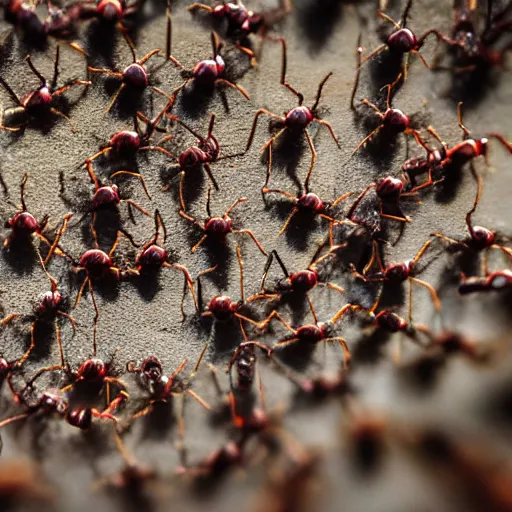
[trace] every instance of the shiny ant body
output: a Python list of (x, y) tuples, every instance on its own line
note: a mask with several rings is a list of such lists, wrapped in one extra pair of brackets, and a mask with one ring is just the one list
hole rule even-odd
[(459, 294), (465, 295), (477, 292), (485, 292), (506, 290), (512, 288), (512, 271), (508, 269), (503, 270), (499, 270), (488, 273), (486, 276), (472, 276), (470, 277), (462, 276), (458, 289)]
[(197, 244), (192, 248), (191, 252), (195, 253), (208, 237), (213, 238), (219, 242), (223, 242), (227, 235), (231, 233), (235, 233), (246, 234), (250, 236), (262, 254), (268, 256), (252, 231), (248, 229), (233, 229), (233, 222), (229, 215), (234, 208), (239, 204), (247, 201), (247, 198), (239, 198), (230, 206), (222, 217), (212, 217), (210, 207), (210, 201), (211, 189), (208, 189), (208, 196), (206, 206), (208, 216), (203, 223), (192, 217), (182, 210), (178, 212), (183, 218), (197, 226), (204, 234)]
[(108, 24), (116, 24), (123, 33), (127, 33), (127, 28), (122, 24), (125, 18), (137, 13), (141, 3), (137, 0), (130, 5), (128, 5), (126, 0), (85, 0), (74, 5), (70, 8), (75, 11), (74, 15), (81, 20), (85, 20), (94, 18)]
[(27, 125), (30, 119), (42, 119), (47, 118), (50, 113), (62, 118), (66, 120), (70, 124), (72, 132), (76, 132), (69, 118), (59, 110), (53, 106), (55, 99), (74, 86), (79, 85), (90, 86), (93, 82), (81, 80), (73, 80), (62, 87), (57, 89), (57, 81), (59, 72), (60, 46), (57, 45), (52, 82), (48, 82), (46, 78), (35, 68), (29, 54), (25, 59), (33, 74), (40, 80), (41, 84), (39, 88), (30, 92), (20, 99), (14, 91), (1, 76), (0, 83), (19, 107), (26, 115), (28, 119), (20, 126), (16, 127), (0, 126), (0, 130), (15, 132), (19, 131)]
[[(331, 77), (332, 73), (329, 73), (319, 84), (315, 101), (311, 108), (303, 106), (304, 96), (290, 85), (286, 80), (286, 70), (287, 66), (286, 49), (286, 44), (283, 38), (281, 41), (283, 46), (281, 77), (280, 83), (292, 92), (298, 99), (298, 106), (286, 112), (284, 116), (280, 116), (265, 109), (261, 109), (256, 112), (245, 151), (249, 150), (253, 141), (259, 116), (263, 114), (267, 115), (278, 120), (282, 127), (277, 134), (271, 137), (262, 147), (262, 151), (268, 148), (280, 137), (286, 132), (292, 134), (296, 137), (304, 134), (307, 140), (312, 156), (309, 169), (305, 181), (305, 187), (308, 191), (309, 182), (316, 160), (317, 154), (310, 134), (307, 128), (314, 122), (316, 122), (326, 127), (339, 148), (339, 142), (330, 123), (317, 117), (317, 109), (325, 83)], [(267, 184), (269, 178), (267, 172)]]

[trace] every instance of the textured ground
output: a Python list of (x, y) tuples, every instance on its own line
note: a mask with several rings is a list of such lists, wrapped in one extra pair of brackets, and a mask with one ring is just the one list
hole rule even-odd
[[(352, 379), (356, 394), (350, 405), (337, 399), (315, 404), (294, 399), (295, 388), (270, 365), (260, 364), (268, 410), (280, 411), (283, 425), (298, 441), (321, 455), (313, 480), (311, 503), (304, 499), (304, 509), (377, 511), (484, 510), (458, 478), (447, 478), (451, 467), (432, 465), (412, 451), (406, 426), (432, 426), (462, 440), (502, 469), (510, 453), (510, 301), (503, 295), (458, 298), (448, 256), (438, 256), (421, 276), (437, 288), (443, 303), (443, 315), (435, 315), (428, 294), (419, 288), (414, 295), (414, 320), (438, 330), (444, 327), (470, 336), (477, 342), (495, 349), (488, 363), (478, 365), (459, 355), (450, 359), (428, 386), (419, 386), (405, 368), (419, 350), (404, 340), (401, 365), (392, 361), (400, 335), (382, 340), (349, 327), (340, 327), (353, 352)], [(354, 6), (332, 1), (295, 0), (295, 10), (279, 28), (288, 41), (288, 80), (312, 103), (319, 80), (332, 70), (321, 104), (323, 118), (331, 122), (342, 148), (338, 150), (326, 131), (313, 129), (318, 156), (310, 187), (321, 197), (331, 200), (348, 191), (360, 191), (378, 176), (398, 172), (407, 147), (401, 138), (394, 151), (384, 145), (376, 155), (364, 151), (351, 158), (352, 151), (368, 131), (348, 107), (355, 70), (355, 46), (360, 29), (367, 49), (377, 45), (372, 3), (361, 6), (358, 17)], [(69, 115), (79, 132), (73, 135), (67, 123), (59, 119), (47, 129), (29, 127), (22, 136), (0, 133), (0, 168), (9, 199), (17, 205), (19, 183), (25, 171), (29, 176), (26, 189), (27, 208), (38, 218), (48, 213), (54, 227), (66, 212), (76, 212), (71, 224), (79, 220), (92, 189), (85, 170), (77, 166), (117, 130), (130, 126), (130, 104), (108, 114), (104, 111), (117, 84), (93, 76), (94, 85), (81, 97), (80, 87), (70, 93)], [(237, 329), (217, 328), (198, 321), (189, 296), (186, 303), (187, 319), (181, 322), (181, 274), (163, 270), (156, 282), (99, 289), (98, 355), (107, 360), (117, 347), (116, 364), (122, 370), (126, 362), (156, 354), (169, 372), (185, 358), (193, 365), (207, 340), (210, 344), (204, 362), (214, 362), (221, 371), (240, 338)], [(58, 494), (58, 510), (141, 508), (141, 502), (103, 487), (90, 494), (93, 483), (117, 472), (122, 463), (111, 438), (110, 425), (97, 425), (84, 434), (62, 422), (54, 420), (19, 424), (5, 429), (2, 458), (25, 457), (35, 459)], [(142, 463), (156, 469), (159, 478), (147, 487), (147, 506), (157, 510), (255, 508), (265, 506), (262, 490), (274, 476), (268, 462), (252, 462), (247, 470), (236, 470), (206, 494), (186, 484), (188, 480), (172, 475), (179, 459), (172, 443), (177, 439), (176, 423), (139, 420), (125, 437), (126, 445)], [(262, 119), (252, 148), (245, 156), (213, 165), (220, 191), (212, 194), (212, 212), (219, 215), (240, 195), (250, 198), (233, 215), (236, 223), (252, 229), (267, 250), (277, 249), (291, 270), (305, 268), (326, 233), (326, 222), (294, 222), (285, 236), (277, 236), (290, 208), (271, 196), (264, 204), (260, 191), (266, 171), (258, 149), (268, 137), (267, 122)], [(258, 68), (254, 69), (232, 48), (226, 52), (236, 79), (252, 96), (249, 102), (234, 90), (226, 90), (227, 110), (218, 93), (202, 104), (192, 99), (177, 102), (175, 112), (202, 133), (206, 131), (210, 111), (217, 115), (215, 131), (226, 154), (243, 150), (255, 110), (263, 107), (280, 114), (295, 105), (295, 99), (279, 82), (281, 46), (267, 41)], [(199, 239), (193, 228), (178, 215), (177, 180), (168, 192), (161, 189), (173, 168), (160, 153), (139, 156), (136, 169), (143, 174), (153, 201), (149, 201), (135, 180), (120, 180), (122, 192), (151, 211), (160, 208), (169, 234), (167, 245), (194, 276), (217, 261), (221, 269), (203, 282), (206, 299), (222, 291), (238, 299), (238, 269), (233, 238), (225, 251), (214, 253), (204, 248), (191, 256), (190, 247)], [(433, 230), (461, 237), (465, 232), (464, 216), (474, 200), (475, 184), (465, 171), (453, 193), (425, 193), (420, 207), (410, 210), (414, 220), (396, 245), (387, 247), (387, 262), (411, 258)], [(411, 115), (424, 127), (431, 123), (449, 144), (460, 140), (455, 103), (448, 95), (450, 83), (446, 74), (429, 72), (414, 58), (407, 82), (396, 95), (393, 104)], [(0, 258), (1, 304), (5, 313), (30, 313), (32, 301), (49, 285), (34, 255), (3, 252)], [(475, 218), (478, 223), (510, 234), (511, 203), (508, 194), (512, 184), (506, 152), (495, 142), (490, 143), (490, 169), (480, 160), (476, 166), (485, 176), (484, 194)], [(479, 100), (466, 103), (464, 122), (477, 137), (496, 130), (512, 138), (510, 71), (504, 68)], [(382, 463), (367, 473), (355, 465), (350, 409), (380, 414), (389, 421)], [(33, 51), (12, 34), (1, 51), (0, 74), (22, 95), (38, 84), (22, 59), (30, 52), (41, 73), (51, 75), (55, 43), (45, 51)], [(186, 1), (173, 4), (173, 53), (187, 68), (211, 54), (208, 27), (185, 10)], [(210, 421), (206, 412), (189, 399), (185, 416), (185, 444), (192, 465), (228, 439), (229, 430)], [(68, 324), (62, 329), (65, 355), (74, 368), (91, 354), (93, 310), (87, 295), (74, 313), (79, 327), (74, 337)], [(307, 171), (310, 156), (305, 145), (277, 156), (271, 185), (297, 194)], [(139, 57), (165, 44), (165, 6), (148, 1), (134, 39)], [(82, 39), (96, 66), (127, 65), (132, 58), (122, 38), (100, 38), (91, 25)], [(450, 31), (451, 3), (422, 0), (414, 4), (410, 24), (418, 34), (433, 26)], [(265, 260), (250, 240), (240, 237), (247, 295), (257, 292)], [(29, 324), (17, 322), (2, 331), (1, 352), (8, 358), (19, 357), (25, 347)], [(298, 369), (305, 374), (334, 370), (340, 362), (335, 346), (321, 347)], [(189, 211), (200, 219), (205, 215), (207, 180), (193, 177), (187, 179)], [(327, 319), (344, 303), (334, 291), (319, 289), (310, 293), (320, 319)], [(84, 76), (85, 64), (78, 54), (62, 46), (61, 80)], [(61, 243), (76, 259), (92, 242), (78, 225), (67, 232)], [(124, 204), (120, 207), (126, 228), (138, 241), (151, 237), (153, 222), (136, 212), (136, 226), (129, 222)], [(56, 343), (39, 347), (27, 367), (27, 373), (59, 359)], [(169, 62), (151, 77), (166, 92), (181, 84), (179, 73)], [(67, 276), (68, 261), (55, 257), (49, 270), (74, 298), (77, 282)], [(334, 271), (331, 279), (348, 289), (347, 300), (372, 301), (345, 273)], [(210, 403), (217, 401), (205, 363), (193, 386)], [(375, 98), (376, 82), (366, 66), (357, 96)], [(165, 103), (156, 94), (152, 103), (148, 90), (136, 108), (146, 113), (157, 112)], [(168, 148), (177, 152), (193, 142), (189, 133), (172, 126), (177, 135)], [(283, 313), (295, 325), (311, 318), (283, 307)], [(133, 249), (124, 239), (118, 248), (119, 262), (133, 255)], [(7, 200), (0, 203), (2, 222), (12, 216), (13, 208)], [(95, 167), (102, 178), (115, 168), (106, 159)], [(0, 90), (0, 106), (12, 107), (9, 96)], [(4, 418), (17, 411), (4, 401), (1, 410)], [(138, 394), (134, 379), (126, 378), (135, 398)], [(424, 46), (427, 59), (433, 56), (434, 44)], [(399, 2), (391, 2), (391, 13), (399, 16)], [(111, 247), (108, 230), (101, 247)], [(150, 68), (163, 63), (162, 57), (155, 57)], [(407, 293), (394, 302), (407, 304)], [(220, 371), (223, 386), (229, 385), (224, 373)], [(406, 316), (406, 306), (395, 310)], [(496, 258), (496, 269), (505, 263)]]

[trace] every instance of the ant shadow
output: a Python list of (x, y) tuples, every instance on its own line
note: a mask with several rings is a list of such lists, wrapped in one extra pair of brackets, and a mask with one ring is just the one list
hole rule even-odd
[(416, 360), (400, 369), (398, 374), (401, 379), (408, 384), (408, 388), (412, 388), (418, 393), (427, 394), (435, 389), (440, 376), (441, 371), (446, 367), (446, 358), (443, 354), (437, 353), (423, 355)]
[(275, 351), (273, 356), (291, 368), (296, 371), (305, 371), (313, 359), (313, 355), (318, 345), (314, 343), (303, 343), (302, 341), (298, 341)]
[[(382, 93), (382, 89), (389, 84), (394, 83), (397, 77), (403, 70), (404, 63), (402, 55), (395, 55), (387, 49), (371, 60), (369, 64), (371, 81), (371, 96), (374, 97)], [(403, 79), (394, 87), (394, 93), (395, 95), (404, 84)]]
[(25, 238), (21, 237), (17, 237), (12, 239), (7, 247), (2, 250), (3, 257), (10, 268), (13, 271), (19, 276), (26, 276), (32, 274), (35, 266), (35, 262), (39, 260), (34, 247), (31, 237)]
[(368, 365), (375, 365), (386, 356), (383, 350), (384, 346), (390, 341), (391, 333), (383, 329), (375, 328), (368, 334), (362, 336), (354, 346), (352, 350), (352, 360), (355, 365), (359, 365), (363, 364)]
[(168, 401), (155, 402), (152, 406), (152, 410), (141, 419), (142, 427), (142, 437), (145, 439), (158, 440), (162, 440), (166, 438), (169, 431), (177, 424), (174, 412), (174, 404), (172, 398)]
[(442, 204), (449, 204), (455, 199), (463, 179), (463, 173), (461, 168), (453, 165), (446, 167), (443, 171), (443, 181), (435, 187), (434, 196), (436, 201)]
[(208, 320), (208, 323), (211, 327), (210, 342), (214, 349), (212, 360), (214, 361), (219, 360), (227, 353), (232, 353), (235, 348), (243, 341), (238, 319), (234, 318), (224, 322)]
[(310, 53), (317, 53), (326, 45), (333, 32), (336, 25), (342, 18), (343, 9), (342, 4), (343, 2), (339, 0), (325, 0), (321, 2), (310, 0), (307, 2), (302, 2), (296, 6), (296, 15), (298, 23), (303, 33), (310, 42)]
[[(34, 331), (34, 335), (35, 345), (30, 355), (30, 358), (35, 361), (40, 361), (48, 358), (51, 353), (51, 348), (53, 343), (57, 344), (56, 337), (56, 331), (53, 324), (39, 321), (36, 321)], [(24, 335), (24, 344), (25, 350), (28, 350), (31, 344), (31, 338), (30, 331)]]
[[(184, 170), (185, 174), (183, 190), (183, 200), (187, 206), (196, 200), (201, 196), (204, 189), (205, 177), (205, 173), (201, 165), (194, 166), (189, 166)], [(161, 168), (160, 177), (161, 181), (166, 186), (177, 185), (172, 187), (173, 200), (179, 205), (179, 181), (181, 170), (179, 165), (171, 165), (173, 166)]]

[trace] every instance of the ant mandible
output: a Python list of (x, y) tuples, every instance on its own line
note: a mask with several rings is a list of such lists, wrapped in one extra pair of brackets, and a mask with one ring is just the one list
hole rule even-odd
[(267, 257), (267, 254), (252, 231), (248, 229), (233, 229), (233, 222), (229, 215), (234, 208), (239, 204), (249, 200), (244, 197), (238, 199), (230, 206), (222, 217), (212, 217), (210, 207), (211, 188), (209, 188), (208, 193), (206, 207), (208, 217), (203, 223), (192, 217), (180, 209), (179, 214), (188, 221), (195, 224), (205, 234), (193, 248), (190, 252), (195, 253), (208, 237), (212, 237), (219, 241), (223, 240), (230, 233), (235, 233), (246, 234), (250, 236), (262, 254)]
[(299, 105), (285, 113), (283, 117), (273, 113), (265, 109), (261, 109), (256, 112), (245, 151), (249, 150), (253, 141), (259, 116), (264, 114), (277, 119), (282, 123), (283, 128), (275, 135), (270, 138), (262, 147), (262, 151), (269, 147), (281, 136), (287, 131), (297, 136), (304, 133), (308, 143), (312, 156), (310, 166), (305, 181), (305, 187), (308, 188), (309, 182), (316, 159), (317, 155), (311, 136), (306, 128), (313, 122), (317, 122), (321, 125), (326, 126), (339, 149), (339, 142), (330, 123), (317, 117), (317, 109), (321, 96), (323, 88), (328, 79), (332, 76), (332, 72), (327, 75), (319, 84), (315, 102), (311, 108), (309, 108), (303, 105), (304, 97), (301, 93), (294, 89), (286, 80), (286, 70), (287, 66), (286, 49), (286, 44), (283, 38), (281, 40), (283, 47), (281, 77), (280, 83), (297, 96)]
[[(212, 173), (210, 165), (218, 161), (235, 157), (242, 155), (243, 153), (219, 156), (220, 150), (220, 146), (217, 138), (213, 135), (213, 131), (215, 119), (215, 114), (211, 113), (207, 136), (203, 137), (196, 132), (182, 120), (176, 116), (168, 114), (167, 117), (179, 123), (197, 138), (198, 142), (197, 146), (192, 146), (184, 150), (177, 159), (179, 168), (181, 170), (180, 175), (179, 194), (181, 210), (186, 211), (183, 192), (186, 173), (189, 170), (195, 169), (202, 167), (216, 190), (220, 189)], [(166, 185), (163, 189), (167, 189), (170, 185)]]
[(148, 60), (161, 51), (160, 49), (153, 49), (143, 57), (141, 59), (137, 59), (134, 47), (123, 32), (133, 58), (133, 63), (128, 66), (121, 72), (114, 71), (103, 68), (96, 68), (88, 66), (90, 72), (102, 74), (116, 78), (122, 82), (120, 86), (114, 94), (111, 101), (105, 111), (109, 112), (121, 93), (126, 88), (135, 91), (141, 92), (149, 86), (148, 73), (144, 65)]
[(186, 317), (183, 307), (187, 285), (191, 292), (196, 309), (196, 311), (198, 307), (192, 279), (188, 270), (184, 265), (173, 263), (169, 263), (167, 250), (159, 243), (160, 227), (163, 232), (163, 244), (165, 245), (167, 237), (167, 231), (159, 210), (157, 208), (154, 215), (155, 225), (155, 231), (153, 237), (144, 244), (136, 257), (135, 268), (130, 268), (122, 272), (126, 276), (133, 275), (138, 277), (144, 274), (158, 271), (162, 267), (172, 268), (180, 271), (184, 274), (185, 280), (185, 284), (181, 307), (183, 318)]
[[(35, 68), (29, 54), (25, 59), (32, 72), (40, 80), (41, 84), (39, 88), (30, 92), (20, 99), (14, 91), (0, 75), (0, 83), (23, 112), (30, 118), (41, 119), (51, 113), (66, 120), (70, 125), (72, 133), (77, 133), (70, 119), (63, 113), (53, 106), (54, 99), (76, 85), (81, 85), (90, 86), (93, 82), (81, 80), (74, 80), (60, 88), (56, 90), (59, 71), (60, 50), (60, 46), (57, 44), (52, 82), (48, 82), (46, 78)], [(20, 127), (14, 127), (0, 126), (0, 129), (13, 132), (19, 131), (27, 125), (29, 121), (28, 118)]]

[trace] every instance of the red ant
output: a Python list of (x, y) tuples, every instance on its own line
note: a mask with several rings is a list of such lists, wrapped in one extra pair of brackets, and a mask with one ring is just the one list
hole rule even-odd
[(268, 31), (272, 25), (279, 23), (284, 16), (290, 12), (292, 8), (290, 0), (280, 0), (280, 4), (278, 8), (263, 12), (255, 12), (249, 9), (239, 0), (235, 2), (216, 2), (213, 7), (199, 3), (192, 4), (187, 9), (192, 12), (200, 9), (206, 11), (215, 20), (227, 20), (226, 36), (235, 40), (235, 46), (254, 59), (253, 51), (241, 45), (240, 42), (247, 38), (250, 34), (258, 34), (264, 40)]
[[(362, 274), (357, 272), (352, 264), (351, 266), (352, 272), (356, 277), (361, 279), (366, 282), (380, 282), (396, 284), (400, 284), (407, 280), (411, 283), (415, 283), (424, 287), (428, 290), (430, 294), (435, 307), (439, 311), (442, 307), (437, 293), (433, 287), (428, 283), (415, 277), (417, 270), (417, 263), (423, 256), (432, 243), (432, 240), (425, 242), (415, 256), (410, 260), (398, 263), (391, 263), (384, 267), (379, 252), (379, 248), (375, 241), (373, 248), (371, 259), (365, 267)], [(376, 260), (379, 270), (377, 273), (368, 278), (367, 272), (373, 265)], [(410, 302), (409, 306), (411, 309), (412, 305)]]
[[(86, 19), (95, 18), (107, 23), (116, 24), (126, 37), (127, 28), (122, 24), (125, 17), (136, 14), (140, 6), (140, 2), (137, 1), (128, 6), (126, 0), (87, 0), (70, 7), (75, 9), (77, 12), (76, 16), (82, 19)], [(130, 45), (133, 46), (132, 40), (127, 39)]]
[[(194, 168), (203, 167), (208, 177), (216, 190), (220, 189), (212, 173), (210, 164), (222, 160), (240, 156), (241, 154), (236, 154), (219, 156), (220, 150), (220, 146), (217, 139), (213, 134), (215, 118), (215, 114), (211, 114), (207, 137), (203, 137), (176, 116), (168, 114), (168, 118), (177, 121), (193, 135), (198, 139), (198, 146), (192, 146), (184, 150), (177, 159), (179, 167), (181, 171), (180, 176), (179, 195), (181, 208), (184, 212), (186, 209), (183, 192), (186, 171)], [(169, 185), (163, 188), (167, 189)]]
[(219, 241), (223, 239), (230, 233), (237, 233), (246, 234), (250, 236), (262, 254), (268, 256), (252, 231), (248, 229), (233, 229), (233, 222), (229, 215), (234, 208), (239, 204), (249, 200), (244, 197), (238, 199), (230, 206), (222, 217), (212, 217), (210, 207), (210, 200), (211, 190), (209, 187), (206, 208), (208, 217), (203, 223), (192, 217), (180, 209), (179, 214), (188, 221), (195, 224), (199, 229), (203, 231), (204, 235), (196, 245), (192, 248), (191, 252), (195, 253), (208, 237), (212, 237)]
[[(200, 316), (212, 316), (215, 321), (220, 322), (226, 322), (234, 317), (238, 318), (243, 334), (243, 320), (255, 326), (259, 326), (259, 322), (239, 313), (244, 305), (256, 300), (272, 298), (276, 296), (270, 294), (262, 293), (245, 298), (243, 274), (243, 262), (240, 248), (237, 244), (236, 252), (240, 270), (240, 299), (237, 303), (228, 296), (224, 295), (219, 295), (212, 298), (208, 304), (206, 311), (202, 312)], [(202, 296), (202, 287), (200, 277), (205, 274), (216, 269), (217, 266), (202, 272), (198, 277), (197, 281), (198, 285), (198, 299), (199, 309), (201, 312), (203, 303)]]
[[(87, 164), (99, 157), (108, 153), (111, 156), (117, 159), (131, 159), (140, 151), (157, 151), (173, 159), (172, 154), (160, 146), (171, 136), (167, 136), (160, 140), (157, 145), (151, 145), (150, 140), (155, 131), (163, 131), (157, 127), (164, 114), (174, 103), (175, 97), (170, 97), (169, 101), (163, 110), (152, 120), (147, 119), (142, 113), (138, 112), (134, 119), (134, 130), (122, 130), (114, 134), (110, 139), (108, 144), (100, 147), (100, 151), (85, 160), (82, 164)], [(142, 131), (139, 124), (139, 118), (143, 120), (146, 125), (146, 129)]]
[(295, 343), (314, 345), (320, 341), (327, 342), (338, 342), (344, 354), (344, 368), (348, 367), (351, 357), (349, 348), (344, 338), (340, 337), (331, 337), (330, 333), (335, 323), (349, 311), (355, 311), (362, 308), (360, 306), (352, 304), (345, 304), (329, 321), (319, 323), (314, 309), (311, 303), (310, 304), (314, 320), (314, 324), (302, 325), (296, 329), (286, 322), (279, 313), (275, 310), (263, 321), (259, 323), (259, 328), (264, 329), (275, 317), (292, 334), (292, 338), (288, 337), (278, 341), (272, 346), (273, 350), (287, 347)]
[(467, 277), (463, 274), (458, 289), (459, 294), (463, 295), (478, 292), (500, 291), (512, 287), (512, 270), (506, 269), (504, 270), (499, 270), (491, 272), (482, 277), (476, 276)]
[[(142, 91), (149, 86), (148, 73), (144, 65), (150, 58), (161, 51), (160, 49), (153, 49), (143, 57), (137, 60), (135, 50), (129, 40), (130, 39), (126, 39), (133, 57), (133, 63), (126, 67), (122, 72), (118, 72), (103, 68), (95, 68), (88, 66), (90, 72), (103, 74), (112, 77), (116, 78), (122, 82), (120, 86), (115, 93), (106, 110), (109, 112), (123, 90), (127, 87), (132, 90), (137, 91)], [(126, 38), (128, 37), (123, 33)]]
[[(383, 112), (374, 104), (365, 98), (361, 99), (361, 103), (373, 109), (381, 120), (381, 124), (362, 140), (352, 153), (353, 155), (374, 138), (377, 134), (386, 139), (395, 137), (402, 132), (407, 135), (412, 134), (417, 139), (419, 139), (419, 135), (416, 130), (410, 127), (410, 118), (400, 110), (391, 107), (391, 94), (393, 87), (402, 79), (402, 74), (399, 74), (398, 78), (391, 84), (384, 86), (387, 90), (386, 106), (386, 110)], [(352, 95), (352, 100), (351, 109), (356, 110), (353, 101), (356, 92), (354, 88)], [(354, 85), (357, 86), (358, 77)], [(360, 71), (360, 67), (358, 67), (358, 75)]]
[(256, 112), (245, 151), (249, 150), (253, 141), (259, 116), (263, 114), (278, 119), (283, 127), (278, 133), (270, 138), (262, 147), (262, 151), (269, 147), (281, 136), (287, 131), (295, 136), (298, 136), (303, 133), (307, 140), (312, 156), (310, 166), (305, 181), (305, 188), (308, 189), (309, 181), (316, 160), (317, 154), (311, 136), (306, 128), (313, 122), (316, 122), (327, 127), (332, 137), (339, 148), (339, 142), (330, 123), (317, 117), (317, 109), (321, 96), (323, 87), (332, 74), (332, 72), (327, 75), (319, 84), (315, 102), (311, 108), (309, 108), (303, 105), (304, 97), (301, 93), (294, 89), (286, 80), (286, 68), (287, 64), (286, 51), (286, 44), (283, 38), (281, 41), (283, 47), (281, 77), (280, 83), (298, 97), (298, 106), (286, 112), (283, 117), (273, 113), (265, 109), (261, 109)]
[(168, 60), (172, 61), (174, 65), (182, 70), (182, 75), (185, 80), (182, 85), (175, 90), (175, 93), (185, 88), (189, 82), (193, 81), (194, 86), (202, 90), (211, 90), (218, 84), (225, 85), (237, 90), (247, 99), (251, 99), (243, 87), (224, 78), (225, 68), (225, 64), (224, 60), (220, 54), (223, 44), (219, 40), (215, 32), (211, 32), (211, 39), (213, 55), (212, 59), (203, 60), (197, 63), (192, 71), (188, 70), (175, 58), (171, 54), (170, 30), (171, 24), (171, 18), (168, 14), (168, 35), (166, 55)]
[[(88, 173), (96, 189), (92, 198), (90, 211), (86, 212), (85, 216), (91, 214), (90, 228), (96, 245), (98, 242), (98, 237), (95, 229), (96, 217), (98, 211), (105, 208), (117, 207), (121, 202), (125, 202), (130, 206), (132, 206), (145, 215), (151, 217), (151, 214), (131, 199), (121, 199), (119, 195), (118, 185), (101, 185), (94, 172), (91, 161), (86, 163)], [(141, 174), (125, 170), (121, 170), (112, 174), (110, 178), (121, 175), (126, 175), (135, 177), (139, 179), (144, 190), (148, 198), (151, 199), (143, 178)]]
[(272, 162), (272, 146), (268, 146), (268, 166), (266, 182), (262, 189), (262, 194), (275, 193), (280, 194), (291, 200), (294, 205), (291, 212), (278, 235), (281, 235), (285, 232), (294, 216), (300, 212), (308, 212), (321, 217), (333, 223), (334, 219), (327, 214), (329, 210), (334, 208), (341, 202), (352, 194), (352, 192), (344, 194), (331, 203), (323, 202), (319, 196), (314, 193), (310, 192), (307, 179), (304, 184), (305, 193), (299, 196), (295, 196), (281, 189), (272, 189), (267, 187), (270, 177)]
[(152, 238), (145, 243), (136, 258), (135, 264), (135, 268), (130, 268), (122, 273), (129, 275), (141, 276), (141, 274), (145, 274), (157, 271), (163, 267), (172, 268), (180, 271), (184, 274), (185, 280), (185, 287), (181, 306), (184, 319), (185, 317), (183, 306), (185, 296), (186, 286), (190, 289), (196, 308), (198, 307), (192, 279), (188, 270), (185, 266), (174, 263), (169, 263), (167, 250), (158, 243), (161, 226), (163, 233), (163, 243), (165, 244), (167, 237), (167, 231), (160, 213), (158, 209), (154, 213), (155, 227), (155, 232)]
[[(407, 19), (413, 0), (408, 0), (399, 24), (380, 10), (377, 11), (378, 16), (390, 23), (394, 25), (395, 29), (386, 39), (385, 43), (379, 46), (369, 54), (363, 58), (359, 66), (372, 58), (387, 49), (393, 55), (402, 58), (403, 54), (407, 56), (412, 53), (418, 56), (427, 68), (431, 67), (419, 51), (423, 46), (427, 38), (431, 35), (435, 35), (438, 39), (442, 39), (441, 33), (434, 29), (430, 29), (418, 38), (410, 29), (406, 28)], [(407, 69), (408, 65), (406, 61), (403, 69), (404, 79), (407, 79)]]
[[(71, 120), (59, 110), (53, 106), (54, 99), (76, 85), (81, 85), (90, 86), (93, 82), (81, 80), (74, 80), (60, 88), (56, 89), (59, 70), (60, 45), (57, 45), (53, 77), (51, 83), (34, 67), (29, 54), (25, 59), (31, 70), (36, 76), (40, 80), (41, 84), (39, 88), (30, 92), (21, 99), (17, 95), (2, 77), (0, 77), (0, 83), (23, 112), (30, 118), (35, 118), (40, 119), (51, 113), (68, 121), (71, 127), (72, 132), (76, 133)], [(28, 119), (22, 126), (16, 127), (12, 127), (0, 126), (0, 129), (13, 132), (19, 131), (28, 124)]]
[[(30, 332), (31, 344), (25, 353), (17, 363), (17, 367), (22, 366), (33, 350), (36, 345), (36, 331), (38, 326), (52, 324), (54, 325), (60, 354), (61, 366), (65, 366), (65, 361), (61, 338), (61, 329), (57, 317), (59, 316), (67, 319), (71, 324), (74, 332), (76, 332), (76, 321), (65, 311), (67, 304), (67, 300), (61, 293), (58, 288), (57, 281), (47, 271), (45, 263), (38, 252), (38, 255), (44, 272), (50, 281), (51, 285), (51, 290), (42, 294), (36, 306), (35, 306), (33, 315), (29, 315), (27, 318), (32, 321)], [(14, 313), (7, 316), (0, 321), (0, 326), (4, 326), (23, 315)], [(67, 219), (65, 218), (63, 225), (59, 231), (58, 239), (64, 231), (66, 227)]]
[(498, 236), (496, 232), (480, 226), (474, 226), (472, 222), (472, 216), (476, 209), (480, 200), (483, 185), (481, 177), (475, 173), (474, 174), (477, 180), (477, 192), (473, 206), (466, 215), (466, 223), (468, 231), (468, 235), (465, 239), (458, 240), (448, 237), (438, 231), (430, 234), (446, 241), (457, 248), (462, 249), (467, 249), (479, 252), (485, 250), (483, 264), (484, 273), (487, 273), (487, 254), (490, 249), (499, 249), (510, 259), (512, 259), (512, 249), (503, 246), (497, 241)]

